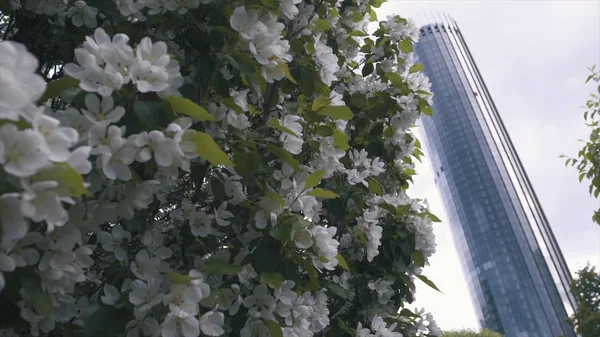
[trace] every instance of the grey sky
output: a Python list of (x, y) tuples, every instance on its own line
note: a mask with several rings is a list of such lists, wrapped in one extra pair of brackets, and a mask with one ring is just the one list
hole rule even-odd
[[(584, 126), (581, 107), (595, 87), (583, 83), (589, 73), (587, 67), (597, 63), (600, 67), (600, 0), (530, 1), (486, 1), (464, 0), (410, 1), (403, 0), (386, 2), (377, 12), (380, 20), (393, 13), (408, 17), (425, 19), (424, 13), (438, 10), (455, 17), (495, 102), (547, 216), (572, 273), (589, 262), (600, 267), (600, 226), (591, 223), (591, 214), (600, 202), (589, 196), (586, 184), (579, 184), (576, 169), (564, 167), (564, 160), (557, 157), (562, 153), (575, 155), (580, 146), (578, 139), (588, 137), (590, 130)], [(433, 279), (445, 294), (440, 294), (423, 286), (418, 286), (417, 305), (432, 311), (443, 329), (474, 328), (478, 327), (447, 224), (436, 224), (438, 250), (424, 274)], [(410, 191), (414, 196), (427, 197), (430, 201), (432, 209), (442, 220), (446, 220), (428, 161), (418, 167), (419, 175)]]

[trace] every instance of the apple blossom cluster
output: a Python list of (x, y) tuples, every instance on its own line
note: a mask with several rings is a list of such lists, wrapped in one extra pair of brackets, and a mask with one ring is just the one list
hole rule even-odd
[(167, 44), (161, 41), (152, 43), (151, 39), (146, 37), (141, 40), (135, 51), (129, 45), (129, 36), (122, 34), (117, 34), (111, 39), (102, 28), (97, 28), (94, 33), (94, 38), (87, 37), (82, 47), (75, 49), (75, 53), (77, 64), (71, 63), (65, 65), (65, 72), (70, 76), (80, 81), (80, 87), (87, 92), (95, 92), (104, 97), (111, 96), (114, 90), (118, 90), (130, 82), (135, 85), (137, 90), (142, 93), (156, 92), (160, 97), (178, 95), (177, 89), (183, 84), (183, 78), (179, 72), (179, 64), (167, 54)]
[(289, 41), (282, 38), (282, 32), (285, 27), (283, 23), (276, 21), (276, 17), (269, 13), (251, 9), (241, 6), (236, 8), (231, 16), (230, 21), (231, 28), (238, 32), (242, 38), (248, 42), (248, 48), (256, 60), (261, 66), (261, 71), (263, 76), (267, 82), (271, 83), (275, 80), (280, 80), (286, 75), (283, 66), (292, 60), (292, 56), (288, 53), (290, 48)]
[[(0, 74), (0, 310), (0, 336), (49, 336), (188, 337), (207, 336), (314, 337), (346, 332), (359, 336), (437, 336), (442, 335), (431, 315), (405, 307), (413, 300), (415, 285), (434, 250), (433, 217), (426, 203), (410, 198), (407, 189), (421, 150), (410, 129), (421, 115), (429, 112), (432, 97), (428, 79), (415, 69), (411, 49), (419, 34), (412, 23), (395, 16), (381, 22), (375, 34), (367, 34), (379, 1), (262, 1), (160, 0), (69, 1), (10, 0), (10, 17), (0, 11)], [(43, 47), (34, 39), (23, 39), (25, 32), (37, 29), (53, 37)]]

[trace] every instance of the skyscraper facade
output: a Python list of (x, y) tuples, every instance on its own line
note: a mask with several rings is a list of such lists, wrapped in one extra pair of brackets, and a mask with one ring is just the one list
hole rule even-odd
[(420, 28), (420, 39), (415, 48), (416, 59), (425, 65), (425, 71), (432, 83), (434, 117), (422, 119), (427, 153), (432, 163), (436, 183), (440, 191), (476, 313), (481, 326), (501, 333), (508, 337), (542, 337), (575, 336), (574, 330), (564, 321), (575, 309), (576, 302), (569, 290), (571, 277), (554, 235), (497, 110), (456, 22), (448, 17)]

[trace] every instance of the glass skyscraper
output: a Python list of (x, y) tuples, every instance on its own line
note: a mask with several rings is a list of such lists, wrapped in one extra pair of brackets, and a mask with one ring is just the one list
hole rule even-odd
[(471, 296), (481, 326), (501, 333), (508, 337), (541, 337), (576, 336), (573, 330), (565, 321), (577, 305), (569, 290), (570, 274), (552, 231), (498, 112), (456, 22), (448, 17), (420, 28), (420, 39), (415, 48), (416, 59), (425, 65), (425, 71), (432, 83), (434, 114), (432, 118), (422, 118), (427, 154), (432, 163), (436, 183), (440, 191)]

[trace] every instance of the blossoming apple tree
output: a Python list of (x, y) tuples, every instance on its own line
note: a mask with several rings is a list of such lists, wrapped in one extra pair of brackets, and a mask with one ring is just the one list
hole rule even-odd
[[(431, 315), (410, 307), (417, 279), (434, 286), (421, 272), (436, 248), (431, 223), (437, 220), (424, 201), (410, 198), (406, 192), (414, 172), (413, 161), (423, 154), (410, 129), (420, 115), (431, 113), (429, 83), (411, 54), (419, 35), (414, 24), (396, 15), (378, 23), (374, 10), (383, 0), (0, 0), (0, 336), (124, 336), (128, 337), (261, 336), (281, 337), (328, 336), (438, 336), (439, 330)], [(372, 36), (367, 32), (368, 24), (379, 25)]]

